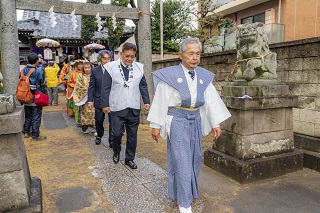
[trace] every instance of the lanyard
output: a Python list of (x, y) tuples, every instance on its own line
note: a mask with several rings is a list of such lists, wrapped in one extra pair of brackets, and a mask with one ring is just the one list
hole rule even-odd
[(125, 76), (121, 65), (120, 63), (118, 66), (122, 77), (124, 82), (124, 86), (125, 88), (129, 88), (129, 85), (128, 84), (131, 79), (133, 79), (133, 66), (131, 65), (128, 67), (129, 73), (128, 81), (125, 80)]

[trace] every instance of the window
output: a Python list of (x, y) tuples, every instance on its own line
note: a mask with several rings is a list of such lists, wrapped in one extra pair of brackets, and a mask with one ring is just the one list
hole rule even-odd
[(259, 22), (265, 23), (265, 14), (264, 12), (256, 15), (251, 16), (241, 19), (241, 24), (245, 24)]

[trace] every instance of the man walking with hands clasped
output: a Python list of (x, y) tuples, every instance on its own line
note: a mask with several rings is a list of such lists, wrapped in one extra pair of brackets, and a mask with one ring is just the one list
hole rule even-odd
[(192, 213), (191, 206), (193, 198), (199, 198), (198, 183), (198, 179), (202, 157), (202, 136), (206, 135), (213, 129), (215, 139), (219, 137), (221, 133), (219, 124), (228, 118), (230, 114), (212, 83), (214, 77), (213, 73), (203, 68), (198, 66), (200, 62), (201, 44), (196, 38), (187, 38), (181, 42), (180, 46), (179, 57), (182, 61), (180, 65), (169, 67), (153, 72), (153, 79), (155, 90), (155, 94), (147, 120), (150, 121), (150, 125), (152, 129), (152, 136), (157, 142), (160, 136), (167, 139), (168, 182), (168, 190), (170, 198), (176, 199), (181, 213)]
[(125, 129), (127, 136), (125, 158), (125, 164), (129, 166), (132, 169), (137, 169), (137, 164), (133, 161), (135, 157), (137, 142), (137, 133), (140, 120), (140, 100), (141, 96), (144, 103), (144, 109), (149, 110), (150, 106), (150, 102), (147, 84), (144, 74), (143, 64), (134, 61), (137, 48), (135, 44), (127, 42), (123, 44), (121, 56), (118, 60), (105, 64), (104, 67), (110, 75), (103, 75), (102, 101), (101, 99), (102, 110), (106, 113), (110, 113), (111, 117), (112, 129), (113, 134), (112, 143), (114, 153), (113, 156), (113, 163), (119, 163), (119, 155), (121, 151), (121, 140)]

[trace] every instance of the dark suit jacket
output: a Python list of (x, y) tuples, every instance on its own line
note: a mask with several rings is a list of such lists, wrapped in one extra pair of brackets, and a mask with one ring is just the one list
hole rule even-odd
[(103, 77), (107, 78), (108, 75), (111, 80), (111, 77), (107, 71), (104, 72), (104, 75), (103, 73), (101, 65), (92, 69), (92, 71), (90, 77), (90, 81), (88, 91), (88, 102), (94, 102), (94, 107), (97, 108), (101, 109), (102, 108), (101, 103), (101, 98), (102, 82), (104, 78)]
[[(101, 102), (101, 106), (104, 107), (109, 107), (109, 98), (111, 90), (112, 83), (112, 79), (109, 73), (108, 74), (103, 76), (103, 81)], [(143, 74), (143, 76), (139, 84), (139, 88), (144, 104), (150, 104), (150, 99), (149, 95), (148, 88), (145, 76)], [(113, 114), (117, 116), (126, 116), (129, 110), (129, 108), (126, 108), (126, 109), (115, 112), (110, 112)], [(140, 110), (136, 109), (132, 109), (134, 114), (139, 116)], [(121, 101), (121, 97), (119, 97), (119, 101)]]

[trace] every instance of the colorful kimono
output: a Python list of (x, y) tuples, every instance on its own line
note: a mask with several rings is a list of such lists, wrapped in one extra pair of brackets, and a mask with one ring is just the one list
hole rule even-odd
[(153, 73), (153, 78), (155, 89), (155, 95), (147, 118), (152, 128), (160, 128), (161, 136), (167, 140), (168, 178), (168, 189), (169, 197), (177, 200), (178, 205), (186, 208), (190, 207), (193, 198), (199, 198), (198, 184), (198, 180), (202, 158), (202, 137), (208, 134), (213, 128), (218, 127), (221, 122), (231, 116), (213, 85), (214, 74), (200, 67), (196, 67), (195, 72), (194, 81), (188, 74), (188, 70), (181, 65), (174, 66), (159, 70)]
[(66, 82), (68, 78), (67, 78), (65, 79), (66, 76), (68, 77), (70, 76), (67, 76), (69, 73), (70, 71), (71, 73), (70, 66), (68, 64), (64, 64), (64, 65), (60, 72), (59, 79), (59, 84), (64, 83), (66, 86), (67, 82)]
[(73, 98), (75, 105), (79, 105), (80, 117), (80, 122), (82, 126), (94, 126), (95, 124), (94, 114), (94, 110), (89, 109), (87, 100), (88, 98), (88, 90), (90, 79), (90, 74), (83, 74), (79, 76), (75, 85)]
[(73, 97), (73, 93), (74, 89), (78, 76), (80, 76), (82, 73), (82, 71), (78, 70), (72, 71), (68, 79), (67, 86), (67, 91), (66, 96), (67, 100), (66, 107), (66, 111), (67, 115), (74, 115), (75, 117), (76, 122), (78, 123), (78, 106), (75, 106), (74, 104)]

